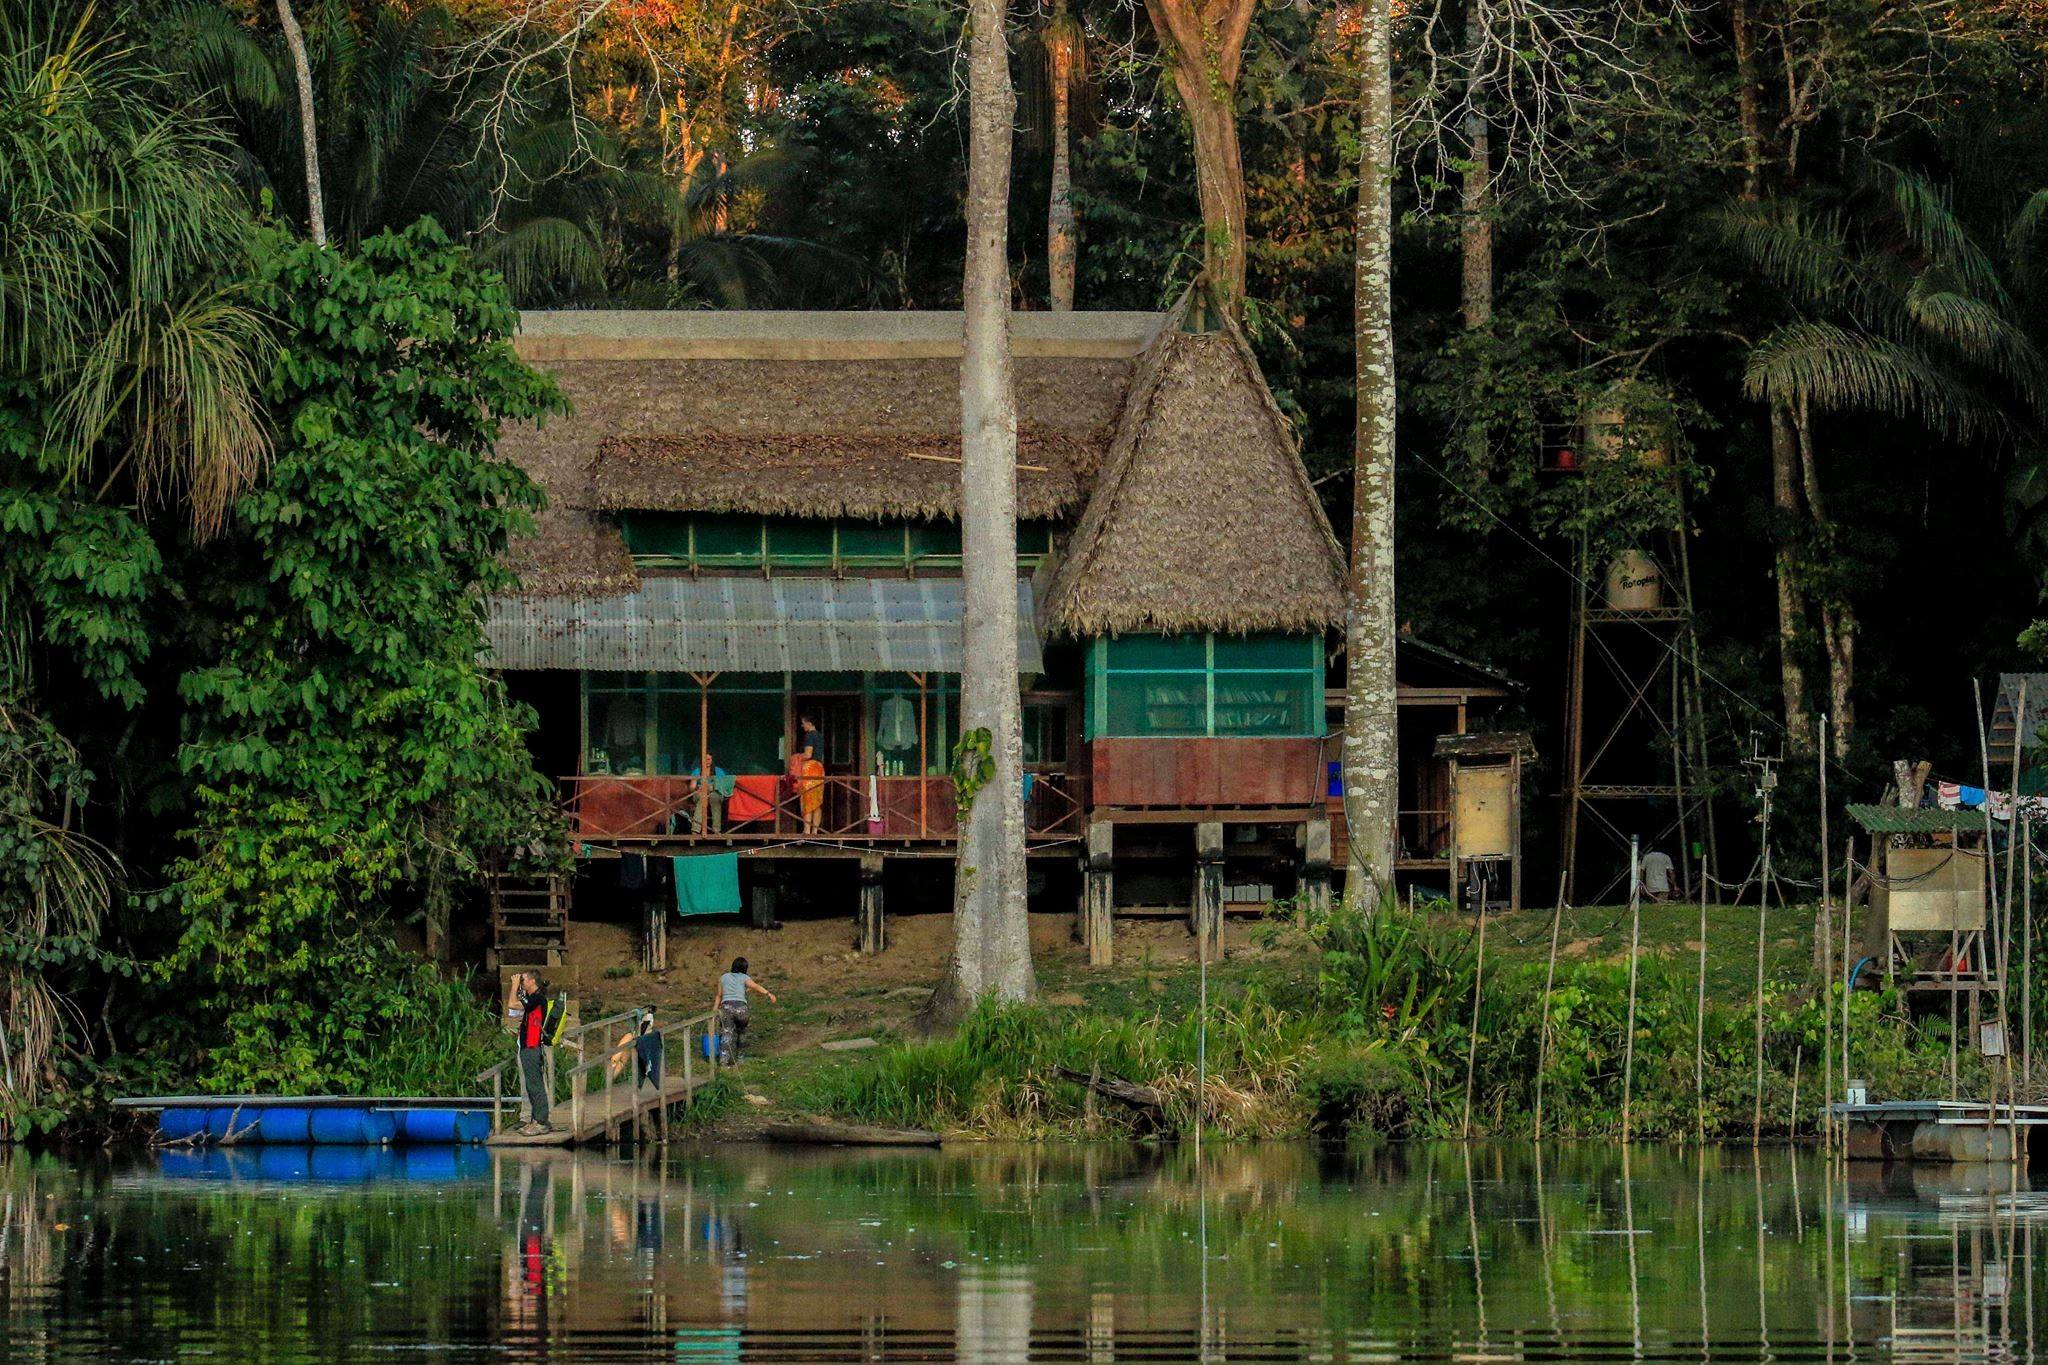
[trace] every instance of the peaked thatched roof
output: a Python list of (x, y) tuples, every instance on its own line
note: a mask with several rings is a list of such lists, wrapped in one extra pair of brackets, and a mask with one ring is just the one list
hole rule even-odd
[[(638, 580), (609, 512), (641, 509), (864, 517), (957, 515), (960, 319), (959, 313), (693, 313), (569, 312), (524, 314), (521, 353), (556, 374), (576, 410), (544, 428), (508, 431), (499, 448), (545, 486), (551, 500), (535, 535), (515, 544), (511, 557), (527, 593), (607, 595), (630, 590)], [(1031, 518), (1076, 512), (1108, 451), (1138, 355), (1161, 323), (1158, 313), (1016, 314), (1013, 335), (1020, 432), (1020, 511)]]
[(1051, 630), (1080, 636), (1141, 632), (1315, 630), (1342, 620), (1345, 596), (1344, 558), (1295, 449), (1290, 426), (1275, 406), (1243, 335), (1229, 321), (1212, 333), (1184, 331), (1185, 299), (1143, 357), (1100, 480), (1048, 583), (1044, 619)]

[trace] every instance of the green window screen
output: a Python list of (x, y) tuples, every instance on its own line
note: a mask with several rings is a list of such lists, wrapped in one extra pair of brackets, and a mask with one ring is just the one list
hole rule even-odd
[(698, 514), (693, 518), (697, 559), (739, 558), (758, 559), (762, 553), (762, 522), (758, 516), (747, 514)]
[(1314, 736), (1322, 734), (1320, 653), (1313, 636), (1262, 634), (1247, 636), (1130, 636), (1098, 640), (1090, 653), (1088, 731), (1091, 737)]
[(779, 561), (830, 563), (833, 555), (833, 526), (830, 521), (792, 518), (775, 518), (767, 523), (768, 546), (771, 557)]
[(1205, 636), (1158, 636), (1132, 635), (1106, 640), (1106, 666), (1110, 672), (1165, 671), (1203, 671), (1207, 668)]
[(1050, 552), (1056, 524), (1045, 519), (1019, 521), (1017, 535), (1019, 556), (1025, 558), (1039, 557)]
[(1264, 736), (1296, 736), (1320, 733), (1321, 726), (1310, 724), (1310, 706), (1317, 699), (1300, 670), (1289, 673), (1217, 673), (1214, 677), (1214, 733), (1218, 735)]
[(909, 530), (911, 550), (915, 556), (958, 556), (961, 552), (960, 530), (957, 523), (948, 522), (911, 523)]
[(902, 523), (856, 520), (842, 520), (837, 523), (838, 550), (841, 561), (855, 561), (900, 563), (905, 554), (905, 529)]
[(621, 517), (621, 529), (629, 552), (635, 556), (686, 559), (690, 553), (690, 518), (681, 514), (653, 512), (634, 512)]

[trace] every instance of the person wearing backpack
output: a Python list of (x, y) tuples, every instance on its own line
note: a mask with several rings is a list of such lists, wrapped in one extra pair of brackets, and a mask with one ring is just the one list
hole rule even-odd
[(553, 1040), (551, 1032), (559, 1032), (559, 1019), (550, 1020), (550, 1003), (538, 974), (524, 970), (515, 977), (507, 1003), (507, 1016), (518, 1020), (517, 1053), (522, 1084), (529, 1105), (529, 1121), (517, 1131), (531, 1136), (556, 1130), (550, 1121), (550, 1102), (547, 1051)]

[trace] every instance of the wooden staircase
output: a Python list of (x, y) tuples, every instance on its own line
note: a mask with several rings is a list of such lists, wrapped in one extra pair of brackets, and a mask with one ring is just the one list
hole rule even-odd
[(490, 901), (492, 932), (491, 969), (558, 966), (563, 962), (571, 894), (569, 878), (562, 875), (524, 875), (500, 872), (490, 879)]

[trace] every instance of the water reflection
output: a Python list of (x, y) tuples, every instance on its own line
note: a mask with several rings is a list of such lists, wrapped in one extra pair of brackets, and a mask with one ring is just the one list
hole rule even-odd
[(0, 1274), (8, 1359), (160, 1359), (176, 1353), (294, 1361), (413, 1349), (452, 1359), (538, 1357), (689, 1360), (1556, 1359), (2026, 1359), (2035, 1353), (2035, 1234), (2048, 1202), (2006, 1168), (1834, 1166), (1811, 1153), (1552, 1146), (1406, 1146), (1356, 1154), (1287, 1145), (1179, 1150), (1104, 1146), (861, 1153), (728, 1148), (635, 1159), (476, 1150), (380, 1153), (330, 1149), (170, 1153), (110, 1168), (15, 1156), (0, 1169)]

